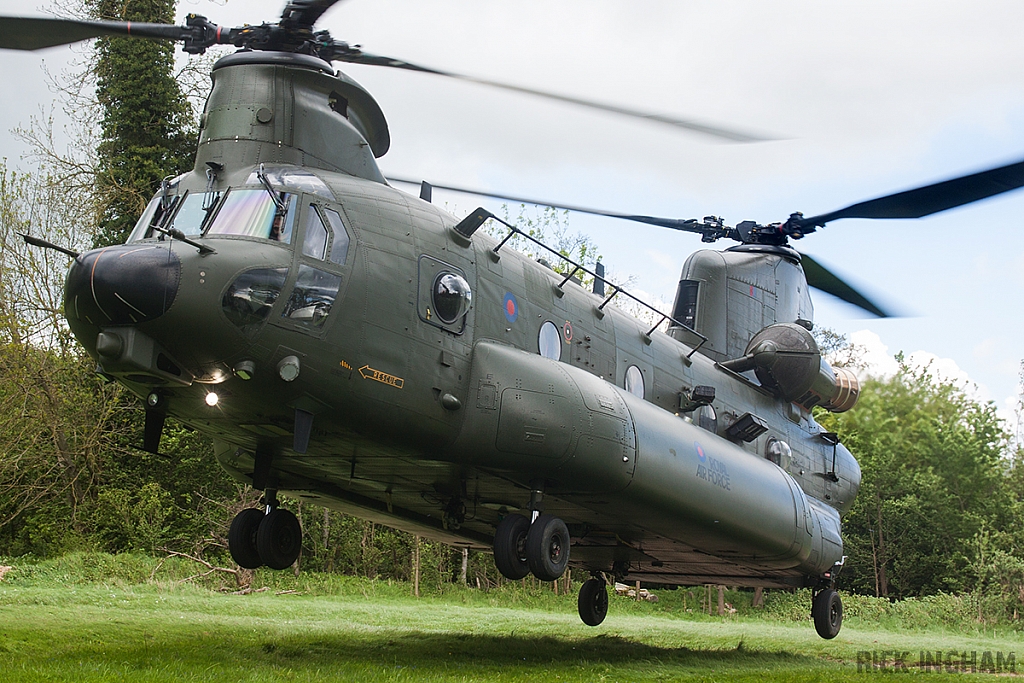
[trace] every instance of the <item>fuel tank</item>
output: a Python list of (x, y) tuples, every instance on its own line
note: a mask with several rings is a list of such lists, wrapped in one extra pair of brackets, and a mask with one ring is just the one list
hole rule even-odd
[(838, 513), (828, 505), (809, 499), (789, 474), (773, 463), (578, 368), (497, 343), (480, 341), (474, 349), (471, 390), (463, 426), (452, 450), (461, 461), (525, 483), (543, 477), (550, 493), (585, 508), (596, 492), (609, 503), (594, 515), (607, 515), (609, 507), (644, 532), (675, 540), (748, 566), (770, 569), (799, 569), (807, 575), (820, 575), (843, 556)]

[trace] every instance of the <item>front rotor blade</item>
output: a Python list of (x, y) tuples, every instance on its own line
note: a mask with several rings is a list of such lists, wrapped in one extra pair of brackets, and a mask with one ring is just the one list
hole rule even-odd
[(322, 15), (341, 0), (291, 0), (286, 6), (282, 14), (281, 24), (294, 28), (302, 27), (311, 28)]
[(884, 318), (892, 316), (847, 283), (831, 272), (807, 254), (801, 253), (802, 265), (808, 285), (854, 305), (876, 316)]
[(894, 194), (855, 204), (837, 211), (796, 221), (801, 226), (822, 226), (828, 222), (842, 218), (897, 219), (922, 217), (994, 196), (1024, 186), (1024, 160), (1012, 164)]
[[(430, 183), (432, 188), (526, 204), (530, 204), (607, 217), (634, 221), (657, 226), (692, 232), (703, 233), (703, 230), (697, 229), (698, 223), (695, 219), (676, 219), (639, 215), (632, 215), (540, 200), (519, 197), (452, 186)], [(420, 185), (420, 181), (392, 177), (388, 177), (388, 181), (416, 185)]]
[(735, 142), (759, 142), (776, 139), (751, 133), (705, 124), (700, 122), (663, 115), (643, 112), (615, 105), (594, 102), (580, 98), (553, 93), (471, 76), (421, 66), (402, 60), (370, 54), (344, 44), (337, 44), (331, 56), (334, 60), (352, 63), (374, 65), (433, 74), (455, 79), (494, 87), (626, 116), (665, 124), (706, 135)]
[(136, 37), (177, 40), (183, 40), (190, 33), (183, 27), (172, 25), (128, 22), (90, 21), (41, 17), (0, 17), (0, 48), (24, 50), (34, 50), (73, 43), (106, 35), (126, 35)]

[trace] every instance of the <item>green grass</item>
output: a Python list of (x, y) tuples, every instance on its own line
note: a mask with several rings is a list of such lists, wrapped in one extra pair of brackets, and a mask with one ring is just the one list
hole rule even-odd
[(253, 584), (270, 590), (238, 596), (210, 589), (226, 579), (213, 577), (202, 586), (179, 581), (196, 569), (186, 561), (165, 562), (155, 574), (156, 560), (138, 556), (75, 555), (56, 561), (16, 565), (0, 583), (0, 668), (7, 681), (137, 681), (577, 681), (774, 680), (813, 681), (860, 680), (892, 674), (857, 672), (857, 651), (898, 649), (912, 652), (909, 663), (917, 663), (919, 650), (988, 651), (1024, 653), (1019, 637), (1011, 630), (959, 634), (948, 628), (888, 630), (853, 618), (834, 641), (819, 640), (809, 622), (736, 615), (720, 618), (684, 612), (679, 592), (665, 592), (656, 606), (613, 597), (608, 619), (596, 629), (582, 625), (575, 613), (574, 596), (555, 596), (547, 589), (526, 590), (514, 585), (487, 593), (451, 586), (416, 600), (408, 584), (326, 575), (258, 572)]

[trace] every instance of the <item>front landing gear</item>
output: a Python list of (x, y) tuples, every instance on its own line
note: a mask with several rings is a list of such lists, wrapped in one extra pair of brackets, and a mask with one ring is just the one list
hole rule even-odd
[(243, 510), (233, 519), (228, 536), (229, 550), (234, 561), (241, 567), (248, 569), (256, 569), (265, 565), (273, 569), (284, 569), (292, 565), (297, 559), (301, 549), (302, 533), (300, 524), (295, 515), (288, 510), (277, 507), (275, 496), (271, 494), (267, 496), (268, 503), (266, 513), (263, 509), (251, 508)]
[(511, 580), (518, 580), (526, 577), (529, 573), (530, 569), (526, 555), (526, 542), (531, 525), (528, 519), (519, 514), (509, 514), (497, 525), (494, 543), (494, 556), (496, 567), (502, 575)]
[(297, 517), (289, 510), (278, 508), (266, 515), (260, 524), (257, 536), (257, 548), (261, 559), (269, 568), (279, 570), (284, 569), (292, 565), (298, 558), (301, 548), (302, 531)]
[(264, 510), (255, 508), (248, 508), (239, 512), (233, 520), (229, 529), (228, 540), (229, 550), (234, 561), (241, 567), (248, 569), (256, 569), (263, 565), (257, 546), (257, 537), (260, 525), (265, 516)]
[(812, 615), (816, 631), (820, 637), (827, 639), (835, 638), (841, 629), (843, 614), (841, 598), (836, 590), (832, 588), (826, 588), (815, 592), (812, 602)]
[(600, 578), (594, 577), (584, 582), (581, 587), (578, 598), (578, 610), (581, 620), (588, 626), (596, 626), (603, 622), (608, 610), (608, 595), (605, 581)]

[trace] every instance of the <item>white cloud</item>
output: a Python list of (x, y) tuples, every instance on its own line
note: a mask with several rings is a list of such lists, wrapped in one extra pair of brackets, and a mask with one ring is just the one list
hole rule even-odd
[(888, 346), (883, 343), (881, 339), (876, 333), (865, 329), (850, 334), (849, 339), (852, 344), (863, 349), (863, 356), (864, 374), (869, 376), (890, 377), (898, 371), (898, 365), (894, 357), (889, 353)]
[[(928, 368), (935, 380), (951, 382), (963, 388), (967, 395), (978, 402), (995, 401), (997, 414), (1005, 423), (1008, 429), (1016, 431), (1018, 419), (1017, 412), (1020, 399), (1018, 395), (1011, 395), (996, 399), (985, 385), (977, 382), (951, 358), (944, 358), (926, 350), (918, 350), (904, 355), (905, 360), (911, 368)], [(852, 344), (860, 346), (863, 351), (862, 358), (864, 365), (861, 375), (888, 379), (898, 371), (898, 363), (878, 334), (866, 329), (849, 334), (849, 339)], [(1022, 387), (1018, 384), (1017, 391), (1022, 391)], [(983, 347), (987, 344), (983, 342), (978, 347)]]
[[(866, 329), (849, 334), (850, 342), (862, 348), (866, 375), (885, 378), (894, 375), (898, 369), (898, 364), (893, 354), (890, 354), (888, 347), (876, 333)], [(974, 389), (980, 392), (980, 386), (970, 378), (967, 372), (960, 368), (956, 361), (951, 358), (943, 358), (929, 351), (919, 350), (904, 354), (905, 363), (915, 368), (928, 368), (937, 380), (950, 382), (963, 386), (969, 390)]]

